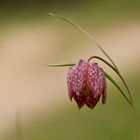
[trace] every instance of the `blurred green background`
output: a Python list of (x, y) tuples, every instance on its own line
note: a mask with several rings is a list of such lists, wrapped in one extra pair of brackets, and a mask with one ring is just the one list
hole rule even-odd
[[(93, 55), (98, 55), (103, 56), (91, 41), (86, 38), (83, 34), (67, 23), (49, 16), (49, 12), (55, 13), (69, 18), (75, 21), (95, 37), (96, 39), (113, 58), (122, 72), (133, 92), (136, 106), (137, 116), (137, 123), (138, 135), (140, 131), (140, 107), (139, 96), (140, 86), (139, 88), (140, 78), (139, 74), (140, 66), (140, 17), (140, 1), (138, 0), (88, 0), (73, 0), (69, 1), (63, 0), (13, 0), (0, 0), (0, 58), (0, 103), (0, 115), (0, 139), (5, 140), (89, 140), (93, 139), (100, 140), (133, 140), (133, 125), (131, 108), (114, 86), (108, 81), (108, 95), (107, 104), (104, 106), (99, 102), (93, 111), (85, 107), (79, 111), (74, 101), (71, 103), (68, 98), (66, 80), (66, 76), (68, 68), (51, 68), (45, 67), (41, 64), (77, 62), (81, 58), (86, 59)], [(116, 78), (117, 82), (123, 87), (118, 77), (104, 65), (99, 62), (100, 65), (110, 72), (113, 77)]]

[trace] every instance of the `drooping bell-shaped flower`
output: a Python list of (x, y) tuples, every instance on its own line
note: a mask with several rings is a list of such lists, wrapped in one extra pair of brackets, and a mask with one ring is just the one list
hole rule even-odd
[(97, 63), (91, 63), (87, 61), (81, 60), (80, 59), (79, 63), (69, 69), (67, 79), (68, 91), (70, 100), (72, 100), (73, 97), (79, 108), (82, 108), (85, 104), (91, 109), (95, 107), (100, 98), (101, 95), (102, 97), (102, 103), (104, 104), (106, 103), (107, 91), (107, 85), (105, 75), (103, 70), (99, 67)]

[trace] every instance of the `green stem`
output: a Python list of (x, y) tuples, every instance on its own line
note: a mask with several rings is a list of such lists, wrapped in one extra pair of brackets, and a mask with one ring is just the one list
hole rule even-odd
[(134, 104), (133, 103), (132, 111), (133, 117), (132, 115), (133, 119), (133, 127), (134, 135), (134, 139), (137, 140), (138, 138), (137, 129), (137, 125), (136, 121), (137, 123), (136, 114), (136, 109)]
[[(132, 100), (129, 100), (123, 91), (120, 87), (111, 76), (104, 71), (105, 72), (105, 76), (112, 82), (121, 93), (123, 96), (127, 101), (132, 108), (133, 120), (134, 135), (134, 139), (137, 140), (137, 135), (136, 120), (136, 114), (135, 107), (133, 102), (130, 101)], [(43, 64), (44, 66), (55, 67), (62, 67), (73, 66), (76, 64), (72, 63), (70, 64), (54, 64), (46, 65), (48, 64)], [(104, 62), (105, 63), (110, 67), (116, 72), (114, 67), (109, 63), (102, 58), (97, 56), (93, 56), (88, 59), (88, 61), (89, 61), (94, 58), (96, 58)]]
[(134, 126), (134, 131), (135, 131), (134, 133), (135, 137), (134, 135), (135, 140), (137, 140), (136, 124), (136, 114), (135, 107), (132, 95), (130, 90), (122, 75), (120, 73), (116, 65), (112, 59), (111, 58), (106, 52), (97, 42), (92, 36), (77, 24), (71, 20), (70, 20), (66, 18), (55, 14), (49, 13), (51, 16), (61, 19), (68, 22), (76, 27), (82, 32), (90, 39), (93, 41), (93, 42), (101, 51), (109, 60), (112, 64), (112, 65), (103, 59), (99, 57), (95, 57), (98, 59), (99, 59), (105, 63), (113, 69), (118, 75), (122, 81), (129, 95), (131, 101), (131, 105), (133, 110), (133, 114)]
[(116, 65), (112, 59), (111, 58), (106, 52), (97, 42), (92, 36), (77, 24), (71, 20), (56, 14), (50, 13), (48, 14), (50, 15), (57, 18), (61, 19), (68, 22), (69, 23), (75, 26), (76, 27), (82, 32), (90, 39), (93, 41), (93, 42), (102, 52), (110, 61), (117, 70), (118, 70), (117, 66)]
[(89, 58), (88, 61), (89, 61), (94, 58), (98, 59), (105, 63), (106, 64), (112, 69), (113, 69), (118, 76), (119, 76), (123, 83), (126, 89), (131, 101), (131, 104), (130, 104), (132, 108), (133, 120), (134, 135), (134, 139), (137, 140), (137, 134), (136, 119), (136, 111), (134, 103), (133, 97), (129, 88), (125, 80), (118, 70), (114, 67), (108, 62), (102, 58), (97, 56), (93, 56)]
[(110, 75), (104, 71), (105, 75), (117, 88), (122, 94), (125, 99), (126, 99), (130, 106), (132, 106), (131, 103), (131, 102), (128, 98), (120, 87)]
[(133, 99), (129, 88), (124, 79), (120, 73), (121, 72), (117, 72), (119, 71), (115, 68), (108, 62), (102, 58), (98, 56), (93, 56), (89, 58), (88, 61), (89, 61), (94, 58), (98, 59), (99, 60), (100, 60), (106, 64), (112, 69), (113, 69), (115, 73), (119, 76), (123, 83), (127, 91), (131, 101), (131, 105), (133, 105)]

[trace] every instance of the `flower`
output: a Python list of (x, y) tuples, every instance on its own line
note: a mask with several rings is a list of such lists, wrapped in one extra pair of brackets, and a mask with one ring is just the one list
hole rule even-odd
[(105, 75), (103, 69), (99, 67), (97, 63), (91, 63), (87, 61), (81, 60), (80, 60), (78, 64), (75, 65), (69, 69), (67, 78), (68, 92), (70, 100), (74, 99), (76, 102), (79, 108), (81, 108), (86, 104), (89, 108), (93, 109), (99, 100), (101, 95), (102, 97), (102, 104), (104, 104), (106, 103), (107, 91), (107, 85)]

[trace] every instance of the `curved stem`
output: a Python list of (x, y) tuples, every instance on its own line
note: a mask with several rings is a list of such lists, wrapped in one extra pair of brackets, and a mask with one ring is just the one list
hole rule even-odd
[(98, 56), (93, 56), (89, 58), (88, 61), (88, 62), (95, 58), (100, 60), (106, 64), (112, 69), (116, 72), (116, 68), (113, 66), (108, 62), (102, 58)]
[(131, 102), (128, 98), (120, 87), (110, 75), (104, 71), (105, 75), (117, 88), (121, 93), (126, 100), (129, 104), (131, 106), (132, 106), (131, 103)]
[(122, 81), (129, 95), (131, 101), (131, 105), (133, 110), (133, 115), (134, 125), (134, 129), (135, 133), (134, 131), (135, 137), (134, 135), (135, 140), (137, 139), (136, 126), (136, 114), (135, 107), (132, 95), (130, 90), (125, 80), (121, 74), (120, 73), (116, 65), (109, 55), (104, 50), (91, 35), (78, 25), (74, 22), (73, 21), (63, 17), (55, 14), (49, 13), (51, 16), (61, 19), (68, 22), (73, 25), (86, 35), (89, 39), (91, 39), (94, 43), (102, 52), (110, 61), (112, 64), (109, 63), (105, 60), (100, 57), (94, 56), (89, 59), (89, 62), (92, 58), (96, 58), (104, 62), (105, 63), (115, 71)]
[(106, 52), (97, 42), (92, 36), (77, 24), (71, 20), (56, 14), (50, 13), (48, 14), (50, 15), (57, 18), (61, 19), (68, 22), (69, 23), (73, 25), (86, 35), (89, 39), (91, 39), (94, 43), (101, 51), (110, 61), (117, 70), (119, 71), (116, 65), (112, 59), (111, 58)]
[(133, 128), (135, 140), (137, 140), (138, 136), (137, 131), (137, 126), (136, 121), (137, 123), (136, 113), (136, 109), (134, 103), (132, 108), (133, 114), (132, 112), (133, 116), (133, 121), (134, 121), (133, 125), (134, 129)]
[(119, 76), (123, 83), (127, 91), (131, 101), (132, 106), (133, 104), (133, 98), (131, 94), (130, 90), (127, 84), (124, 79), (120, 73), (121, 72), (118, 72), (119, 71), (115, 68), (108, 62), (102, 58), (98, 56), (93, 56), (89, 58), (88, 61), (89, 61), (94, 58), (98, 59), (105, 63), (106, 64), (112, 69), (113, 69), (115, 73), (117, 73), (118, 77)]
[(98, 59), (105, 63), (106, 64), (112, 69), (113, 69), (118, 76), (119, 76), (123, 83), (127, 91), (131, 101), (131, 104), (130, 104), (132, 108), (133, 120), (134, 135), (134, 139), (137, 140), (137, 135), (136, 120), (136, 111), (134, 103), (133, 97), (129, 88), (125, 80), (118, 70), (119, 69), (117, 69), (108, 62), (102, 58), (97, 56), (93, 56), (89, 58), (88, 61), (89, 61), (94, 58)]

